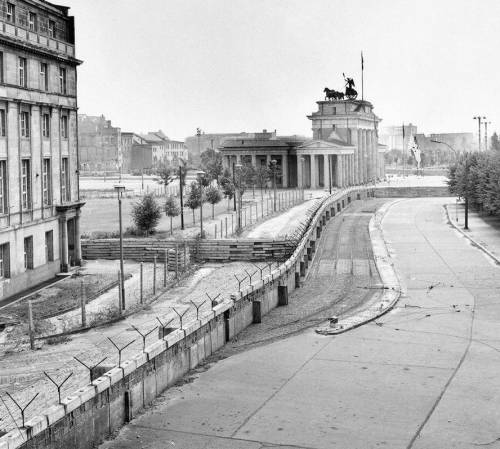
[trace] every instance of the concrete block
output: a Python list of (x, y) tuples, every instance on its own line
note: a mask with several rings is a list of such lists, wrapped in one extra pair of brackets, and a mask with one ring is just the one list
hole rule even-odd
[(123, 379), (123, 373), (121, 368), (115, 367), (103, 375), (108, 377), (110, 381), (110, 385), (113, 385)]
[(7, 449), (13, 449), (21, 447), (26, 441), (28, 439), (27, 430), (21, 428), (20, 430), (16, 429), (11, 431), (3, 437), (7, 440)]
[(140, 367), (147, 363), (149, 359), (148, 353), (146, 352), (141, 352), (133, 356), (131, 360), (135, 363), (135, 369), (139, 368)]
[(88, 385), (79, 389), (74, 394), (79, 396), (81, 400), (81, 404), (83, 404), (88, 401), (95, 397), (96, 393), (96, 391), (95, 387), (91, 384)]
[(168, 349), (174, 345), (185, 337), (185, 335), (184, 330), (178, 329), (177, 330), (171, 333), (165, 338), (163, 339), (166, 341)]
[(58, 404), (50, 407), (47, 410), (44, 414), (46, 416), (47, 422), (49, 426), (53, 424), (65, 416), (65, 407), (62, 405)]
[(194, 320), (189, 322), (184, 326), (184, 329), (186, 337), (187, 337), (191, 335), (197, 331), (200, 327), (200, 321), (198, 320)]
[[(152, 359), (166, 350), (167, 346), (166, 342), (163, 340), (159, 340), (149, 345), (145, 348), (145, 352), (146, 352), (150, 360)], [(136, 365), (139, 366), (141, 365)]]
[(0, 437), (0, 449), (8, 449), (8, 444), (7, 435), (3, 436), (5, 437)]
[(62, 405), (65, 407), (65, 414), (68, 414), (77, 408), (81, 405), (81, 400), (80, 396), (75, 395), (71, 395), (66, 397), (61, 400)]
[(130, 360), (123, 361), (121, 364), (121, 368), (123, 371), (123, 375), (124, 377), (135, 371), (136, 367), (136, 363), (134, 359), (128, 359)]
[(198, 353), (198, 347), (197, 343), (194, 343), (189, 349), (189, 360), (190, 364), (189, 368), (192, 369), (196, 368), (199, 362)]
[(95, 389), (96, 393), (96, 394), (100, 393), (110, 387), (110, 377), (104, 375), (91, 382)]
[(214, 312), (216, 316), (223, 314), (224, 312), (232, 307), (233, 303), (231, 303), (231, 304), (225, 301), (224, 302), (214, 307)]
[[(25, 425), (27, 429), (27, 433), (30, 438), (40, 433), (48, 427), (47, 418), (43, 415), (41, 416), (36, 416), (25, 422)], [(0, 440), (0, 449), (2, 448), (1, 439)]]

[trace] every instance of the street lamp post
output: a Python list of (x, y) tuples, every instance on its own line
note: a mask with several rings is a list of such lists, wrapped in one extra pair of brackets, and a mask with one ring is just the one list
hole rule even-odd
[(478, 116), (474, 116), (473, 118), (474, 120), (478, 120), (478, 150), (480, 153), (481, 149), (481, 126), (482, 120), (486, 120), (486, 117)]
[(485, 151), (488, 151), (488, 125), (492, 123), (490, 121), (486, 121), (484, 122), (485, 132), (485, 136), (484, 140), (485, 144)]
[(197, 177), (200, 191), (200, 238), (204, 239), (203, 226), (203, 184), (202, 186), (203, 175), (206, 173), (202, 171), (198, 171), (197, 173)]
[(124, 185), (115, 185), (114, 187), (117, 192), (118, 197), (119, 217), (119, 231), (120, 253), (120, 286), (122, 302), (121, 305), (122, 310), (125, 310), (125, 299), (124, 276), (123, 248), (123, 241), (122, 218), (122, 194), (125, 189)]
[[(469, 171), (468, 162), (468, 158), (469, 154), (466, 150), (464, 153), (465, 159), (465, 169), (467, 182), (465, 190), (464, 203), (465, 208), (464, 213), (464, 229), (469, 230), (468, 223), (468, 214), (469, 210), (468, 195), (468, 169)], [(445, 145), (455, 154), (456, 160), (458, 163), (458, 152), (451, 146), (448, 143), (436, 140), (431, 139), (431, 143), (432, 142)]]
[(277, 195), (276, 178), (276, 174), (277, 160), (273, 159), (271, 162), (273, 170), (273, 187), (274, 191), (273, 206), (273, 211), (276, 212), (276, 199)]
[(241, 214), (242, 205), (241, 184), (242, 164), (233, 164), (233, 183), (235, 180), (235, 169), (238, 170), (238, 184), (235, 183), (235, 200), (237, 195), (238, 197), (236, 202), (237, 204), (237, 233), (241, 232), (242, 226), (242, 212)]
[[(181, 226), (181, 230), (184, 230), (184, 217), (183, 212), (184, 208), (183, 199), (183, 190), (184, 178), (183, 180), (184, 174), (185, 164), (183, 160), (179, 158), (180, 163), (179, 164), (179, 182), (180, 204), (180, 208)], [(180, 165), (184, 163), (184, 166)]]

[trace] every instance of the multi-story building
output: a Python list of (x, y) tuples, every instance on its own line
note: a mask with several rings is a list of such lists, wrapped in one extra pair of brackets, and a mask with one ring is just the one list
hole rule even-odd
[(77, 66), (82, 62), (75, 58), (73, 17), (68, 16), (68, 8), (52, 4), (44, 0), (0, 0), (0, 297), (6, 297), (53, 276), (60, 271), (67, 271), (70, 265), (79, 264), (81, 258), (79, 221), (80, 209), (83, 203), (79, 201), (78, 178), (79, 169), (77, 131)]
[(132, 155), (134, 146), (144, 144), (146, 143), (144, 139), (138, 134), (131, 132), (122, 132), (121, 135), (122, 164), (122, 169), (123, 173), (130, 173), (134, 171), (132, 168)]
[(121, 171), (125, 172), (123, 164), (121, 129), (118, 127), (113, 127), (110, 120), (107, 120), (104, 115), (98, 116), (91, 116), (80, 114), (78, 116), (78, 135), (80, 162), (80, 169), (85, 173), (117, 172)]
[(132, 172), (139, 170), (144, 170), (150, 172), (154, 172), (162, 167), (177, 166), (180, 159), (187, 160), (188, 156), (188, 151), (184, 142), (180, 141), (170, 140), (161, 130), (156, 132), (151, 132), (139, 136), (143, 139), (143, 142), (132, 145), (131, 165), (130, 168)]

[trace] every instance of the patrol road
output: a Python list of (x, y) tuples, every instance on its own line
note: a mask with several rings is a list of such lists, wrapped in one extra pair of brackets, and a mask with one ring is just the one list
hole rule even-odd
[[(499, 268), (449, 226), (444, 217), (441, 199), (426, 199), (400, 200), (391, 206), (383, 223), (384, 232), (405, 292), (395, 310), (374, 322), (335, 337), (319, 336), (311, 329), (242, 351), (213, 365), (205, 371), (201, 370), (186, 383), (166, 391), (154, 407), (122, 430), (116, 440), (106, 443), (102, 447), (257, 449), (266, 447), (327, 449), (334, 448), (366, 449), (371, 448), (447, 448), (500, 447), (500, 392), (498, 376), (500, 369), (500, 302), (497, 298), (500, 287)], [(307, 285), (296, 294), (309, 295)], [(317, 274), (308, 279), (311, 283), (322, 271), (318, 267)]]

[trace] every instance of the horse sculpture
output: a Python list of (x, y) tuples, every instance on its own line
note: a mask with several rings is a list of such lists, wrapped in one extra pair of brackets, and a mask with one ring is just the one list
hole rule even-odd
[(324, 91), (325, 95), (325, 100), (330, 100), (328, 101), (335, 100), (343, 100), (344, 98), (344, 93), (325, 87)]

